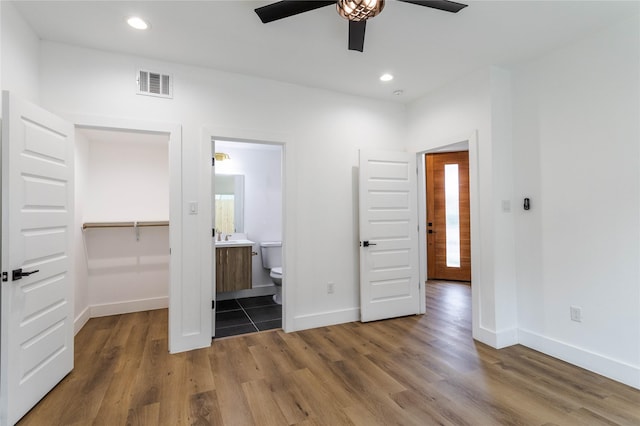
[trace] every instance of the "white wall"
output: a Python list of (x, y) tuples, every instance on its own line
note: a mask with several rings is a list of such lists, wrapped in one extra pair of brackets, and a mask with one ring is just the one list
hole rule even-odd
[(498, 67), (479, 71), (431, 93), (408, 106), (408, 136), (409, 150), (419, 152), (431, 150), (438, 147), (469, 140), (477, 131), (477, 146), (470, 145), (470, 165), (472, 244), (473, 333), (475, 338), (493, 346), (501, 347), (516, 343), (517, 339), (516, 296), (514, 257), (513, 221), (512, 212), (502, 212), (502, 200), (512, 201), (510, 178), (511, 167), (510, 130), (510, 82), (508, 73)]
[(1, 69), (1, 79), (2, 90), (9, 90), (21, 98), (37, 104), (39, 100), (39, 54), (40, 40), (11, 3), (3, 0), (0, 4), (1, 15), (0, 28), (1, 35), (0, 39), (2, 58), (0, 63)]
[[(495, 68), (475, 73), (438, 90), (408, 106), (410, 150), (420, 151), (465, 140), (474, 129), (478, 130), (477, 162), (479, 250), (473, 255), (474, 337), (489, 343), (518, 342), (631, 385), (640, 388), (640, 142), (640, 65), (640, 21), (635, 18), (509, 71)], [(583, 308), (583, 323), (570, 322), (569, 305)], [(523, 197), (531, 197), (532, 209), (526, 213), (522, 208)], [(511, 212), (502, 211), (502, 200), (511, 201)]]
[(262, 268), (262, 263), (259, 243), (265, 241), (282, 241), (282, 148), (276, 145), (256, 144), (248, 144), (233, 142), (216, 142), (216, 151), (220, 151), (230, 154), (231, 161), (216, 162), (216, 174), (240, 174), (245, 176), (244, 219), (245, 227), (243, 232), (247, 234), (248, 238), (257, 244), (252, 248), (259, 254), (253, 257), (252, 266), (252, 279), (254, 287), (267, 286), (273, 286), (268, 270)]
[[(41, 97), (43, 106), (60, 114), (83, 114), (178, 123), (182, 124), (183, 204), (186, 213), (186, 202), (199, 199), (201, 133), (204, 126), (232, 129), (235, 134), (251, 133), (257, 129), (266, 133), (288, 135), (285, 150), (287, 158), (285, 223), (283, 231), (288, 247), (285, 253), (288, 289), (292, 298), (290, 330), (359, 319), (357, 224), (357, 190), (353, 177), (360, 148), (399, 150), (404, 148), (404, 107), (398, 104), (376, 101), (319, 90), (199, 68), (79, 48), (43, 41), (41, 48)], [(195, 243), (199, 239), (198, 216), (185, 214), (179, 226), (184, 249), (182, 254), (183, 273), (180, 287), (183, 310), (177, 328), (182, 335), (200, 335), (202, 345), (210, 343), (200, 319), (189, 307), (202, 301), (201, 289), (212, 284), (200, 281), (201, 262), (211, 262), (210, 258), (203, 258)], [(135, 70), (140, 67), (171, 73), (174, 77), (174, 96), (173, 100), (136, 95), (134, 89)], [(330, 295), (326, 291), (326, 281), (336, 282), (335, 293)]]
[(158, 142), (140, 142), (135, 133), (131, 133), (126, 139), (119, 141), (92, 139), (89, 144), (88, 190), (84, 196), (84, 222), (147, 221), (161, 221), (169, 219), (169, 192), (168, 139)]
[[(3, 14), (4, 6), (0, 1), (0, 89), (4, 90), (4, 83), (2, 70), (4, 66), (3, 63), (4, 62), (3, 57), (3, 51), (4, 53), (3, 44), (3, 40), (5, 36), (2, 34), (6, 31), (3, 31), (4, 25), (2, 25), (2, 21), (4, 13)], [(0, 119), (2, 116), (2, 108), (0, 105)]]
[(89, 301), (92, 317), (168, 307), (167, 299), (169, 278), (169, 240), (167, 227), (140, 228), (140, 236), (137, 242), (133, 228), (101, 229), (93, 229), (84, 231), (87, 255), (89, 279), (87, 284), (89, 291)]
[[(82, 175), (76, 179), (83, 182), (83, 191), (78, 202), (82, 210), (82, 222), (165, 221), (169, 219), (169, 185), (168, 144), (165, 137), (157, 136), (149, 140), (136, 133), (119, 133), (116, 141), (112, 137), (92, 136), (87, 142), (87, 154), (78, 160), (84, 160)], [(134, 228), (106, 228), (88, 229), (83, 232), (88, 278), (84, 284), (88, 289), (88, 302), (92, 317), (166, 307), (168, 302), (169, 268), (169, 227), (143, 227), (138, 230), (138, 240)]]
[[(634, 18), (514, 70), (514, 152), (515, 190), (519, 200), (526, 196), (531, 197), (532, 211), (517, 211), (518, 307), (520, 341), (527, 345), (640, 388), (640, 223), (640, 30), (639, 19)], [(570, 305), (582, 307), (583, 322), (570, 322)]]

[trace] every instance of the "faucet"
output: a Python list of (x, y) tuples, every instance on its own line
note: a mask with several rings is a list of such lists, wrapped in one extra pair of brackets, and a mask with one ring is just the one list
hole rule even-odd
[(229, 241), (229, 237), (232, 235), (228, 234), (226, 235), (224, 240), (227, 241)]

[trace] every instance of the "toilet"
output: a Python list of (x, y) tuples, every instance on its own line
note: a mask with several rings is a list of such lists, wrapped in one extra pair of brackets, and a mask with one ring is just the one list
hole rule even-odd
[(270, 276), (272, 281), (276, 287), (276, 293), (273, 297), (274, 302), (278, 304), (282, 304), (282, 242), (261, 242), (260, 244), (262, 263), (264, 268), (270, 271)]

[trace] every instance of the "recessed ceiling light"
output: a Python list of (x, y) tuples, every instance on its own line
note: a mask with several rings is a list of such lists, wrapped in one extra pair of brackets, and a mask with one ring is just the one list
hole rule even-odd
[(393, 80), (394, 76), (388, 73), (386, 73), (380, 76), (380, 81), (385, 82), (387, 82)]
[(149, 26), (147, 22), (142, 19), (138, 17), (131, 17), (127, 19), (127, 23), (133, 28), (140, 30), (145, 30), (149, 28)]

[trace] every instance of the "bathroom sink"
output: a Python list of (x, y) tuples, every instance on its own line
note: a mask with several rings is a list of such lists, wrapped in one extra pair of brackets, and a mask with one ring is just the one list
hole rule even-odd
[(220, 241), (215, 240), (215, 246), (218, 247), (233, 247), (252, 246), (256, 243), (255, 242), (245, 239), (236, 239), (238, 240)]

